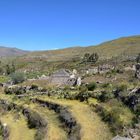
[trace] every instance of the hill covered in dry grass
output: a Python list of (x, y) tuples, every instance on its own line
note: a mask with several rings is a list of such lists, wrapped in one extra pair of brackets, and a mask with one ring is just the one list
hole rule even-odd
[(16, 48), (12, 48), (0, 46), (0, 57), (7, 57), (16, 56), (20, 56), (24, 55), (28, 53), (28, 51), (21, 50)]
[(132, 36), (130, 37), (125, 37), (110, 41), (100, 44), (96, 46), (80, 47), (75, 47), (62, 49), (58, 50), (42, 51), (38, 51), (32, 52), (28, 54), (27, 53), (27, 57), (33, 58), (36, 57), (40, 57), (45, 58), (49, 61), (56, 61), (69, 60), (75, 58), (80, 58), (86, 53), (96, 52), (99, 54), (100, 58), (104, 59), (108, 58), (124, 56), (124, 57), (133, 56), (137, 55), (138, 52), (140, 52), (140, 36)]

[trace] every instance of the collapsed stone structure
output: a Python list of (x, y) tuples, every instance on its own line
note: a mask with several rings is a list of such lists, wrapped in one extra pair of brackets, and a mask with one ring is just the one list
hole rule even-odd
[(77, 74), (76, 70), (72, 70), (74, 71), (72, 72), (69, 70), (65, 69), (61, 69), (57, 71), (52, 74), (49, 79), (50, 83), (60, 85), (68, 85), (70, 86), (79, 85), (80, 87), (81, 83), (81, 78), (77, 76), (79, 75)]
[(102, 73), (100, 74), (105, 73), (109, 72), (109, 71), (114, 69), (115, 67), (111, 65), (107, 64), (105, 64), (100, 66), (99, 65), (98, 71), (99, 69), (99, 73)]
[(95, 74), (100, 73), (101, 74), (109, 72), (109, 71), (114, 69), (115, 67), (113, 65), (105, 64), (103, 65), (95, 66), (91, 68), (89, 68), (86, 72), (86, 74)]

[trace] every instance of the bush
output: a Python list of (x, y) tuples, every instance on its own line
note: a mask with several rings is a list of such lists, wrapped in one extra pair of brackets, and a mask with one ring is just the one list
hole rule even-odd
[(140, 116), (140, 104), (138, 104), (136, 108), (137, 108), (135, 112), (136, 112), (137, 116)]
[(32, 90), (38, 90), (38, 85), (34, 84), (32, 84), (31, 87)]
[(25, 81), (25, 75), (22, 73), (15, 73), (11, 74), (11, 79), (13, 83), (14, 84), (23, 83), (21, 82)]
[(113, 98), (114, 96), (114, 94), (110, 92), (106, 91), (102, 91), (101, 94), (100, 96), (99, 94), (99, 100), (102, 102), (108, 101), (108, 100)]
[(136, 59), (136, 62), (139, 63), (140, 63), (140, 53), (139, 53)]
[(79, 93), (77, 94), (75, 98), (78, 100), (82, 101), (81, 102), (86, 100), (90, 97), (89, 96), (88, 90), (86, 86), (81, 86), (79, 89)]
[(112, 88), (112, 84), (108, 83), (104, 83), (102, 86), (102, 88)]
[(18, 86), (14, 86), (16, 87), (9, 87), (11, 88), (5, 87), (4, 91), (5, 93), (6, 94), (13, 94), (17, 95), (24, 94), (26, 93), (26, 89), (22, 87)]
[(81, 101), (81, 102), (89, 100), (87, 99), (90, 98), (90, 94), (87, 92), (81, 92), (83, 93), (80, 92), (76, 97), (76, 99)]
[(127, 91), (127, 89), (128, 85), (125, 83), (121, 83), (117, 88), (117, 90), (122, 91)]
[(89, 91), (92, 91), (96, 89), (97, 88), (97, 84), (94, 82), (93, 82), (89, 84), (88, 83), (87, 87)]
[(131, 111), (130, 112), (129, 108), (125, 107), (122, 103), (115, 99), (114, 99), (110, 100), (110, 101), (96, 107), (96, 111), (98, 112), (104, 121), (108, 123), (111, 127), (113, 132), (116, 134), (121, 134), (123, 133), (123, 129), (126, 127), (132, 126), (133, 125), (134, 117), (135, 117)]
[(88, 100), (88, 104), (91, 106), (95, 107), (99, 104), (97, 99), (93, 98), (89, 98)]
[(9, 81), (11, 79), (7, 76), (0, 76), (0, 83), (5, 83)]

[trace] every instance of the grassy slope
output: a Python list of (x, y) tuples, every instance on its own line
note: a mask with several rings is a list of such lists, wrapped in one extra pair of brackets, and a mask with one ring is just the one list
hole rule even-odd
[(17, 56), (21, 56), (26, 54), (27, 53), (29, 52), (27, 51), (22, 50), (15, 48), (11, 48), (0, 46), (0, 57), (4, 57)]
[[(63, 106), (68, 106), (69, 108), (69, 110), (80, 125), (81, 127), (80, 136), (81, 134), (81, 140), (89, 140), (93, 139), (98, 140), (110, 140), (112, 137), (112, 135), (107, 125), (103, 122), (102, 121), (98, 115), (91, 110), (89, 106), (83, 103), (77, 102), (79, 101), (64, 100), (52, 99), (45, 96), (39, 96), (41, 97), (36, 97), (38, 98), (52, 102), (54, 102), (62, 105)], [(46, 117), (48, 120), (49, 123), (50, 121), (49, 128), (47, 134), (48, 137), (53, 140), (57, 140), (62, 137), (64, 138), (66, 137), (65, 134), (59, 125), (59, 123), (57, 120), (56, 115), (51, 116), (52, 114), (53, 113), (46, 111), (48, 110), (42, 111), (40, 107), (38, 110), (43, 116), (46, 112)], [(34, 109), (32, 108), (37, 109), (34, 105), (29, 103), (29, 102), (25, 100), (25, 102), (20, 100), (14, 101), (14, 102), (19, 105), (25, 105), (27, 108), (26, 104), (28, 104), (28, 107)], [(12, 101), (12, 96), (7, 96), (3, 94), (1, 96), (2, 99), (6, 99), (10, 101)], [(56, 134), (59, 132), (59, 135)], [(55, 126), (56, 124), (56, 128)], [(53, 132), (53, 136), (52, 134)]]
[[(47, 127), (45, 139), (54, 140), (66, 140), (67, 138), (66, 133), (62, 127), (61, 128), (61, 124), (58, 118), (58, 116), (55, 112), (50, 110), (46, 108), (44, 108), (36, 104), (34, 104), (25, 99), (26, 100), (14, 100), (14, 104), (15, 103), (19, 105), (27, 107), (35, 111), (36, 112), (37, 112), (44, 118), (45, 118), (48, 123), (48, 126)], [(12, 98), (15, 96), (8, 96), (4, 94), (0, 94), (2, 95), (0, 96), (2, 99), (7, 100), (11, 102), (12, 102)], [(16, 125), (15, 131), (17, 130), (19, 126)], [(24, 126), (23, 131), (25, 131), (26, 130)], [(9, 114), (7, 117), (9, 118)], [(11, 139), (9, 140), (14, 140), (12, 139)], [(16, 137), (18, 137), (17, 135)], [(28, 138), (26, 139), (28, 140)], [(31, 140), (30, 138), (29, 140)]]
[(14, 115), (12, 112), (10, 112), (5, 115), (1, 116), (1, 121), (4, 123), (8, 124), (8, 125), (10, 128), (10, 135), (9, 139), (12, 140), (34, 140), (35, 130), (31, 129), (28, 128), (27, 123), (24, 117), (21, 115), (19, 120), (15, 120), (14, 117), (15, 113)]
[(100, 117), (89, 108), (89, 106), (83, 103), (78, 102), (78, 101), (65, 100), (51, 99), (46, 97), (39, 97), (43, 100), (46, 100), (52, 102), (54, 102), (60, 104), (64, 106), (69, 106), (70, 109), (69, 109), (72, 114), (76, 119), (79, 124), (81, 125), (81, 129), (80, 133), (81, 137), (81, 140), (89, 140), (93, 139), (98, 140), (107, 140), (111, 139), (112, 135), (110, 132), (108, 127), (101, 121)]
[(29, 53), (26, 55), (19, 57), (3, 60), (4, 65), (7, 62), (14, 61), (16, 65), (16, 68), (21, 70), (22, 71), (27, 70), (37, 72), (33, 75), (38, 75), (39, 72), (43, 72), (45, 75), (47, 72), (51, 72), (55, 70), (55, 69), (64, 68), (69, 68), (73, 69), (73, 67), (77, 69), (78, 66), (76, 62), (70, 60), (75, 60), (79, 59), (81, 61), (85, 53), (89, 53), (96, 52), (98, 53), (100, 57), (99, 58), (103, 60), (108, 59), (113, 57), (117, 57), (118, 62), (123, 56), (123, 58), (127, 58), (127, 56), (132, 56), (130, 57), (136, 56), (139, 52), (140, 54), (140, 36), (131, 36), (133, 37), (128, 37), (122, 38), (115, 40), (107, 42), (101, 44), (96, 46), (82, 47), (77, 47), (62, 49), (58, 50), (42, 51), (38, 51)]
[(48, 128), (46, 138), (44, 139), (55, 140), (66, 140), (67, 138), (66, 133), (61, 126), (60, 122), (59, 122), (57, 114), (53, 111), (49, 110), (46, 108), (44, 108), (35, 104), (34, 105), (32, 104), (31, 103), (30, 108), (32, 105), (32, 109), (36, 111), (40, 114), (47, 119), (48, 125), (47, 130)]
[(33, 52), (26, 56), (29, 56), (27, 57), (41, 56), (46, 57), (47, 60), (53, 61), (57, 61), (66, 60), (76, 57), (81, 57), (84, 53), (89, 52), (95, 52), (100, 53), (98, 54), (104, 58), (109, 58), (113, 56), (128, 55), (136, 55), (139, 51), (140, 53), (140, 36), (131, 36), (133, 37), (128, 37), (120, 38), (116, 40), (109, 41), (96, 46), (84, 47), (80, 47), (70, 48), (58, 50), (47, 51)]

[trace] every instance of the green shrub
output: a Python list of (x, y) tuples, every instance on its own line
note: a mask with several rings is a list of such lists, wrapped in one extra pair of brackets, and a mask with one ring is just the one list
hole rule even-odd
[(0, 76), (0, 83), (5, 83), (9, 81), (11, 79), (7, 76)]
[(79, 92), (83, 93), (81, 92), (87, 92), (88, 90), (89, 89), (85, 86), (80, 86), (79, 88)]
[(102, 88), (112, 88), (112, 84), (108, 83), (104, 83), (102, 86)]
[(123, 128), (128, 127), (133, 125), (133, 123), (135, 115), (131, 112), (129, 108), (125, 107), (121, 102), (116, 99), (113, 99), (103, 104), (98, 106), (97, 108), (96, 106), (96, 110), (100, 115), (104, 121), (108, 123), (111, 127), (113, 132), (116, 134), (122, 134), (123, 132)]
[(88, 104), (91, 106), (97, 106), (99, 104), (97, 99), (95, 98), (89, 98), (88, 100)]
[(126, 91), (128, 87), (129, 86), (125, 83), (121, 83), (121, 84), (117, 86), (117, 90), (122, 91)]
[(76, 97), (76, 99), (81, 101), (81, 102), (89, 100), (87, 99), (90, 98), (90, 94), (87, 92), (80, 92)]
[(88, 83), (87, 87), (89, 91), (92, 91), (96, 89), (97, 88), (97, 84), (94, 82), (93, 82), (89, 84)]
[(140, 116), (140, 103), (139, 103), (136, 108), (137, 108), (136, 111), (135, 111), (137, 116)]
[(38, 85), (34, 84), (32, 84), (31, 87), (32, 90), (38, 90)]
[(140, 63), (140, 53), (139, 53), (136, 59), (136, 62), (139, 63)]
[(17, 72), (19, 73), (14, 73), (10, 75), (11, 79), (13, 83), (14, 84), (23, 83), (21, 82), (25, 81), (25, 75), (23, 73)]
[(100, 96), (99, 94), (99, 100), (102, 102), (108, 101), (108, 100), (113, 98), (114, 96), (114, 94), (109, 91), (103, 91), (102, 91)]

